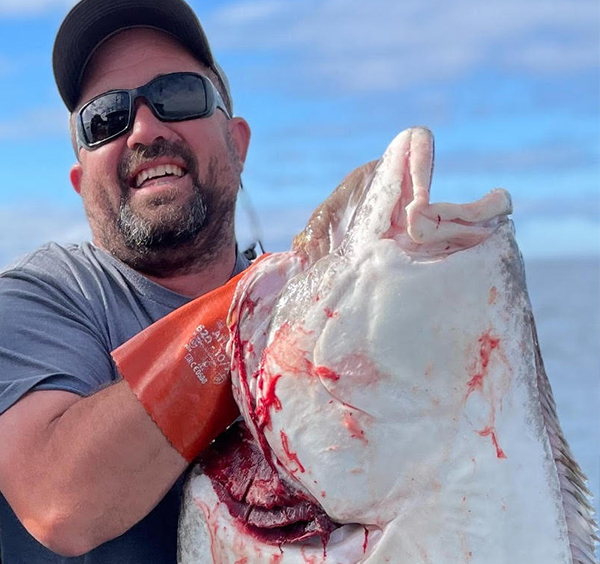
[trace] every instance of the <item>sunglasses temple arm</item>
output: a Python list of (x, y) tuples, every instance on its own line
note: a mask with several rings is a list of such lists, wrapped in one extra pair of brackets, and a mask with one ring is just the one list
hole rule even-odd
[(215, 94), (216, 107), (221, 109), (225, 114), (228, 119), (232, 119), (232, 116), (227, 108), (225, 103), (223, 99), (218, 90), (214, 87), (213, 86)]

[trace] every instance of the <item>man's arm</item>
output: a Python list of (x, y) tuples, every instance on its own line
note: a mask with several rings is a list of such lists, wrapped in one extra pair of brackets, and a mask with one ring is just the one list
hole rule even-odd
[(80, 555), (125, 532), (146, 515), (164, 496), (189, 463), (170, 444), (125, 382), (119, 382), (86, 398), (64, 391), (36, 391), (27, 395), (0, 416), (0, 489), (27, 530), (40, 542), (55, 552), (67, 556)]
[[(29, 271), (12, 271), (1, 279), (0, 297), (5, 315), (0, 316), (0, 409), (6, 409), (0, 418), (0, 490), (27, 531), (51, 550), (69, 556), (82, 554), (130, 529), (160, 502), (190, 461), (240, 414), (232, 396), (228, 373), (229, 359), (222, 349), (227, 340), (222, 328), (237, 279), (171, 312), (112, 351), (104, 327), (99, 326), (86, 296), (49, 277), (30, 275)], [(125, 380), (106, 387), (107, 383), (121, 375)], [(219, 339), (208, 329), (218, 325)]]

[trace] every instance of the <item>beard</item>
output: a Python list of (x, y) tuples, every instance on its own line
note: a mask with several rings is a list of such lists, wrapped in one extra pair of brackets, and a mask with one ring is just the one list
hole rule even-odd
[[(123, 158), (117, 170), (117, 174), (121, 189), (121, 197), (117, 210), (110, 202), (106, 192), (99, 184), (90, 191), (96, 196), (93, 206), (85, 206), (96, 238), (102, 247), (115, 257), (141, 273), (161, 278), (197, 272), (203, 269), (234, 243), (233, 231), (237, 186), (232, 190), (232, 182), (239, 184), (239, 173), (234, 175), (233, 164), (238, 157), (233, 145), (229, 142), (230, 161), (221, 167), (215, 158), (210, 159), (203, 183), (199, 178), (197, 159), (190, 149), (182, 143), (160, 139), (149, 146), (141, 146)], [(176, 203), (176, 194), (165, 193), (145, 199), (143, 209), (134, 209), (130, 196), (132, 190), (127, 180), (135, 168), (146, 162), (160, 157), (174, 157), (182, 160), (192, 181), (192, 192), (189, 199), (182, 203)], [(90, 207), (102, 212), (96, 214)]]

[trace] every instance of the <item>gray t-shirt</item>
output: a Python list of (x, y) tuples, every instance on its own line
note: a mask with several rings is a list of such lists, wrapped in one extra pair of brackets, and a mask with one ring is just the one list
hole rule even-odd
[[(0, 272), (0, 415), (31, 390), (64, 390), (86, 397), (120, 378), (109, 353), (137, 333), (175, 309), (187, 303), (189, 299), (154, 283), (90, 243), (63, 247), (51, 242)], [(72, 563), (133, 564), (172, 564), (176, 562), (176, 532), (182, 482), (181, 477), (158, 506), (146, 517), (126, 533), (81, 557), (65, 558), (52, 553), (31, 537), (18, 521), (4, 497), (0, 494), (0, 552), (2, 564)], [(239, 253), (234, 272), (239, 272), (248, 266), (248, 261)]]

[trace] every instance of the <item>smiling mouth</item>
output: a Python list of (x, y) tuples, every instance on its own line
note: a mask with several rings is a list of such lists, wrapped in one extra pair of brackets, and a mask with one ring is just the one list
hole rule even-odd
[(172, 164), (167, 164), (145, 169), (141, 171), (132, 178), (129, 185), (136, 190), (151, 183), (155, 185), (154, 181), (158, 181), (162, 179), (173, 178), (175, 179), (184, 177), (189, 172), (182, 167)]

